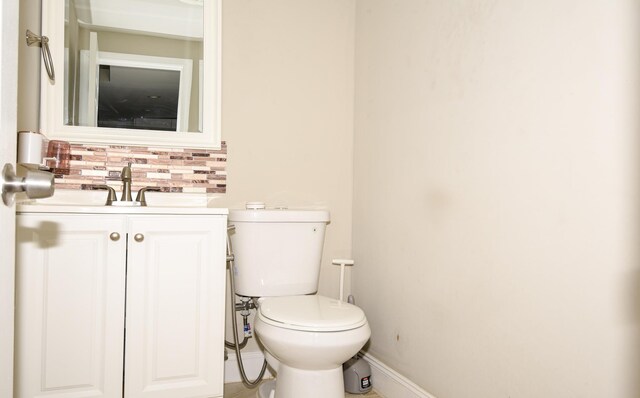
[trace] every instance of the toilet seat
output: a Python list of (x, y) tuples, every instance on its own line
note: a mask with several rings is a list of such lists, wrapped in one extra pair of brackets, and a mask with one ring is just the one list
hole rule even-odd
[(322, 332), (334, 332), (350, 330), (360, 327), (367, 323), (364, 312), (357, 306), (334, 299), (319, 295), (305, 295), (301, 296), (293, 296), (273, 297), (261, 299), (258, 310), (258, 315), (263, 322), (277, 327), (294, 330)]

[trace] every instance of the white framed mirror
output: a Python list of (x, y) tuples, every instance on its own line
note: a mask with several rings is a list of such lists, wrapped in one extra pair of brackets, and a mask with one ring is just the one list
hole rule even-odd
[(48, 36), (57, 79), (53, 83), (44, 71), (41, 80), (41, 131), (50, 138), (82, 143), (209, 148), (220, 148), (221, 42), (221, 0), (52, 0), (43, 2), (43, 34)]

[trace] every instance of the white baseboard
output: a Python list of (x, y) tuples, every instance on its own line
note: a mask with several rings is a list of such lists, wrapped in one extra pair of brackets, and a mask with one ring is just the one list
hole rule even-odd
[[(248, 378), (252, 380), (257, 377), (262, 367), (264, 359), (264, 355), (259, 351), (242, 351), (241, 356), (243, 361), (245, 372)], [(228, 358), (225, 362), (225, 369), (224, 382), (227, 383), (242, 382), (235, 351), (228, 349)], [(274, 378), (267, 368), (264, 378)]]
[[(371, 355), (364, 352), (363, 357), (371, 365), (373, 389), (382, 396), (388, 398), (436, 398), (424, 390), (408, 379), (389, 367), (379, 360)], [(262, 366), (264, 359), (264, 355), (259, 351), (246, 351), (241, 353), (246, 374), (252, 380), (256, 378)], [(242, 382), (239, 370), (236, 356), (234, 351), (228, 349), (228, 360), (225, 361), (225, 371), (224, 382), (229, 383)], [(265, 375), (265, 379), (274, 378), (267, 368)]]
[(363, 356), (366, 361), (370, 364), (372, 375), (371, 377), (373, 388), (380, 395), (387, 398), (436, 398), (427, 392), (374, 357), (364, 352)]

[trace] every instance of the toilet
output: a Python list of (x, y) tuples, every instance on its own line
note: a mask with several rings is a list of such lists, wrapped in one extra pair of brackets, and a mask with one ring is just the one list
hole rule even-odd
[(229, 210), (229, 223), (236, 227), (230, 236), (234, 257), (235, 290), (238, 295), (257, 298), (258, 308), (253, 328), (264, 350), (267, 362), (276, 373), (276, 381), (261, 384), (258, 394), (258, 398), (344, 398), (344, 386), (342, 364), (357, 353), (368, 340), (371, 333), (364, 312), (356, 306), (336, 299), (315, 294), (317, 292), (325, 228), (330, 219), (328, 211), (314, 210), (265, 209), (263, 205), (253, 205), (241, 210)]

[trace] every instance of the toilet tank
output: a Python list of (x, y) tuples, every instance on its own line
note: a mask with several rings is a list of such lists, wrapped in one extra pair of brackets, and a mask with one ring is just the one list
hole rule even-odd
[(234, 274), (236, 294), (252, 297), (283, 296), (316, 293), (318, 285), (325, 228), (330, 218), (329, 212), (321, 210), (257, 209), (229, 210), (228, 222), (236, 227), (230, 233), (234, 259)]

